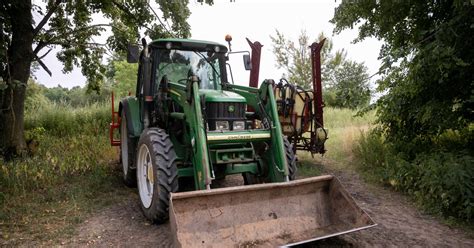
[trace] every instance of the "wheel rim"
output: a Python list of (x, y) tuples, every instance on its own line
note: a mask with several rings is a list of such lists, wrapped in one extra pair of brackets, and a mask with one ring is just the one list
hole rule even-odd
[(121, 126), (120, 134), (121, 134), (121, 154), (122, 162), (123, 172), (124, 177), (126, 177), (128, 172), (128, 137), (127, 132), (125, 115), (123, 115)]
[(150, 153), (148, 147), (144, 144), (142, 144), (139, 150), (138, 158), (137, 163), (137, 173), (138, 181), (139, 193), (142, 203), (145, 208), (149, 208), (152, 202), (153, 192), (154, 176), (154, 172)]

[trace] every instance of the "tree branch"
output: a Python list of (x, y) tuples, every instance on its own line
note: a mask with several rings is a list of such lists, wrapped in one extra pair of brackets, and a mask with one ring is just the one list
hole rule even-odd
[(40, 40), (38, 44), (35, 48), (33, 52), (34, 55), (37, 55), (39, 51), (43, 48), (47, 46), (47, 45), (44, 41)]
[(52, 51), (52, 48), (50, 48), (46, 53), (39, 57), (37, 58), (40, 60), (44, 58), (46, 56)]
[(43, 18), (33, 31), (33, 37), (35, 37), (44, 26), (47, 22), (51, 16), (57, 8), (61, 2), (61, 0), (56, 0), (51, 8), (48, 12)]
[[(90, 25), (86, 27), (82, 27), (74, 29), (69, 32), (67, 32), (63, 34), (60, 35), (62, 36), (66, 36), (74, 34), (78, 32), (86, 31), (87, 30), (92, 28), (101, 27), (113, 27), (113, 25), (111, 24), (93, 24), (95, 25)], [(51, 29), (47, 31), (46, 30), (45, 34), (51, 35), (52, 31), (53, 32), (57, 30)]]
[[(40, 50), (49, 45), (64, 45), (65, 43), (58, 44), (54, 41), (59, 37), (50, 36), (48, 40), (40, 40), (35, 48), (33, 52), (33, 54), (37, 55), (38, 54)], [(99, 27), (111, 27), (114, 25), (108, 24), (94, 24), (96, 25), (92, 25), (85, 27), (83, 27), (72, 30), (69, 32), (60, 35), (66, 37), (75, 33), (84, 31), (88, 29)], [(53, 30), (49, 30), (45, 33), (47, 34), (55, 31)]]
[(41, 59), (36, 56), (35, 55), (36, 60), (43, 69), (51, 76), (52, 76), (52, 73), (48, 68), (42, 61)]
[[(140, 23), (137, 17), (133, 14), (124, 6), (120, 4), (115, 1), (112, 1), (113, 5), (114, 5), (120, 10), (124, 13), (128, 15), (132, 18), (138, 23), (136, 24)], [(149, 31), (152, 31), (148, 26), (142, 23), (143, 24), (139, 25), (145, 28)]]

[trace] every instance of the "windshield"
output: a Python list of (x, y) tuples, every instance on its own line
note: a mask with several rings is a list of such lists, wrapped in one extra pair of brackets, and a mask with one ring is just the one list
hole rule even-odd
[(219, 61), (222, 55), (211, 52), (183, 51), (184, 50), (159, 50), (158, 55), (157, 77), (156, 82), (160, 82), (163, 76), (166, 76), (170, 82), (181, 83), (185, 83), (190, 76), (195, 75), (200, 79), (200, 89), (216, 89), (220, 86), (221, 81)]

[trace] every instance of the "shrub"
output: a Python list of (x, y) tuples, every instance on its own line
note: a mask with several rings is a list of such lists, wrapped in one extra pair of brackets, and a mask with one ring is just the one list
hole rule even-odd
[(440, 214), (449, 217), (454, 217), (466, 221), (472, 220), (474, 216), (474, 171), (471, 167), (474, 163), (474, 156), (463, 150), (449, 151), (443, 150), (439, 147), (426, 149), (426, 152), (418, 153), (414, 159), (410, 159), (402, 153), (397, 153), (393, 146), (385, 142), (380, 132), (374, 131), (367, 134), (362, 135), (354, 149), (357, 165), (363, 173), (369, 180), (384, 184), (409, 194), (421, 205), (431, 212)]

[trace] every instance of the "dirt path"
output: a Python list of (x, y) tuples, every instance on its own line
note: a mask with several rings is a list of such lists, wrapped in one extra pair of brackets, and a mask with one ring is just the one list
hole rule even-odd
[(340, 172), (330, 171), (330, 173), (336, 175), (355, 199), (359, 206), (367, 212), (378, 225), (370, 229), (354, 233), (341, 236), (340, 238), (345, 245), (353, 247), (444, 247), (474, 247), (474, 239), (470, 238), (464, 231), (450, 227), (442, 223), (431, 216), (424, 214), (411, 203), (407, 197), (392, 191), (364, 183), (357, 173), (349, 171)]
[[(326, 170), (327, 173), (336, 175), (360, 205), (379, 225), (373, 228), (355, 233), (343, 235), (338, 237), (305, 245), (305, 247), (474, 247), (474, 240), (461, 230), (451, 228), (441, 223), (434, 218), (423, 214), (412, 205), (406, 197), (395, 192), (365, 184), (356, 173), (349, 171), (342, 172), (338, 171)], [(126, 247), (137, 246), (142, 247), (146, 246), (171, 247), (169, 224), (161, 225), (152, 225), (142, 216), (138, 202), (137, 194), (131, 194), (129, 199), (119, 204), (99, 212), (81, 225), (78, 230), (78, 234), (72, 239), (61, 244), (68, 246), (82, 246), (86, 245), (104, 247)]]

